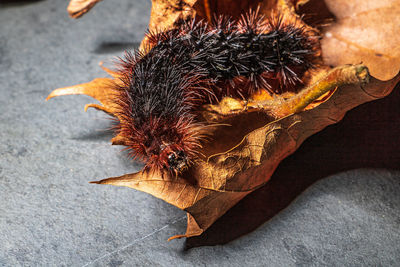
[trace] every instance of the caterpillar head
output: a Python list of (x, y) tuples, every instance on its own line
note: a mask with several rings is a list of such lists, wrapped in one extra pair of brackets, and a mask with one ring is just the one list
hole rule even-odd
[(146, 168), (153, 168), (166, 169), (175, 173), (179, 173), (186, 169), (193, 161), (196, 158), (198, 149), (200, 146), (200, 125), (194, 123), (192, 118), (185, 117), (175, 120), (162, 122), (159, 120), (155, 123), (150, 122), (146, 136), (146, 140), (143, 145), (147, 159), (145, 159), (146, 163)]
[(128, 140), (125, 144), (130, 151), (130, 155), (135, 159), (141, 159), (145, 164), (145, 170), (159, 169), (169, 171), (176, 174), (185, 170), (194, 160), (197, 156), (197, 152), (200, 145), (201, 137), (200, 132), (202, 127), (198, 123), (194, 123), (192, 118), (188, 117), (184, 117), (176, 120), (171, 119), (167, 120), (157, 119), (153, 118), (147, 119), (146, 123), (134, 123), (127, 121), (120, 122), (119, 127), (119, 134), (124, 136)]
[(178, 148), (179, 149), (174, 149), (174, 146), (168, 145), (162, 149), (160, 157), (160, 160), (163, 166), (174, 172), (181, 172), (187, 168), (189, 163), (189, 159), (187, 156), (187, 152)]

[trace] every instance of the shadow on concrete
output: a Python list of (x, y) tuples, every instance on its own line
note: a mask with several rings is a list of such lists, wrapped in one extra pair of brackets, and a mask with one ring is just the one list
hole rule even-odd
[(102, 54), (115, 53), (127, 50), (137, 49), (139, 47), (140, 43), (141, 42), (101, 42), (93, 51), (93, 53), (98, 54)]
[(315, 182), (328, 176), (349, 170), (361, 168), (380, 168), (400, 170), (400, 83), (390, 95), (383, 99), (364, 104), (348, 112), (342, 122), (331, 126), (306, 140), (294, 154), (282, 161), (269, 182), (263, 187), (247, 196), (217, 221), (204, 233), (200, 236), (186, 239), (185, 249), (202, 246), (224, 244), (231, 241), (256, 229), (286, 207), (307, 188)]
[(21, 6), (32, 4), (44, 1), (45, 0), (0, 0), (0, 8), (12, 7), (16, 7)]
[(83, 133), (78, 136), (70, 138), (73, 140), (84, 141), (101, 141), (99, 140), (105, 141), (109, 141), (113, 138), (114, 134), (114, 131), (110, 129), (105, 129), (107, 130), (99, 130), (88, 133)]

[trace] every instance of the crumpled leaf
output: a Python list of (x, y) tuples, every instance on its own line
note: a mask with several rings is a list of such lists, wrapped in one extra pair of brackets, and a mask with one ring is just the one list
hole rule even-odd
[[(347, 111), (363, 103), (381, 98), (389, 94), (400, 80), (398, 47), (388, 46), (383, 50), (377, 49), (374, 53), (393, 56), (394, 61), (379, 60), (381, 57), (363, 49), (361, 45), (353, 45), (360, 39), (362, 28), (355, 22), (345, 24), (347, 18), (360, 17), (359, 9), (355, 8), (356, 13), (347, 13), (342, 17), (337, 14), (338, 22), (332, 24), (322, 40), (325, 65), (341, 65), (345, 63), (358, 63), (363, 60), (373, 73), (387, 82), (372, 77), (367, 85), (353, 85), (341, 86), (333, 93), (322, 96), (323, 99), (308, 106), (305, 111), (275, 119), (264, 112), (243, 112), (224, 120), (222, 125), (213, 132), (212, 141), (204, 146), (202, 153), (207, 157), (176, 178), (156, 170), (148, 172), (140, 172), (102, 180), (94, 183), (129, 187), (149, 193), (186, 211), (188, 215), (188, 223), (186, 233), (172, 238), (187, 237), (199, 235), (228, 210), (244, 197), (267, 182), (281, 160), (294, 152), (306, 138), (328, 126), (341, 120)], [(149, 26), (150, 30), (163, 30), (175, 27), (178, 20), (196, 15), (209, 20), (209, 13), (224, 13), (236, 16), (250, 7), (256, 7), (259, 1), (239, 1), (227, 0), (223, 1), (193, 0), (180, 1), (172, 0), (166, 1), (154, 0)], [(52, 92), (48, 98), (61, 95), (74, 94), (84, 94), (89, 95), (100, 101), (102, 105), (91, 104), (84, 108), (91, 107), (113, 114), (112, 99), (117, 92), (110, 91), (109, 83), (119, 83), (115, 73), (106, 69), (113, 78), (98, 78), (89, 83), (58, 89)], [(267, 14), (276, 9), (294, 15), (294, 8), (291, 2), (283, 0), (261, 2), (261, 12)], [(240, 110), (243, 103), (227, 100), (213, 109), (230, 112)], [(333, 46), (337, 36), (346, 36), (339, 41), (349, 44), (346, 40), (352, 40), (352, 46), (347, 46), (345, 50)], [(391, 35), (380, 36), (379, 42), (387, 42), (392, 45), (397, 39)], [(112, 140), (113, 144), (123, 144), (124, 140), (117, 136)], [(355, 35), (344, 35), (354, 28)], [(372, 7), (364, 2), (360, 6)], [(253, 96), (253, 99), (261, 98), (265, 96)], [(367, 27), (374, 27), (371, 22)], [(142, 47), (147, 41), (143, 40)], [(300, 3), (305, 4), (307, 0)]]

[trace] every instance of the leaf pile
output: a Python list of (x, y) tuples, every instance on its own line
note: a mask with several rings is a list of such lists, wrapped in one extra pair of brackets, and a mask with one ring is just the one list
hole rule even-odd
[[(322, 41), (322, 52), (325, 65), (337, 66), (352, 63), (364, 62), (370, 70), (372, 75), (386, 81), (371, 77), (368, 83), (352, 82), (352, 85), (338, 82), (341, 76), (334, 76), (335, 80), (329, 80), (329, 72), (324, 68), (314, 73), (308, 85), (310, 89), (324, 87), (327, 81), (336, 86), (329, 88), (328, 93), (310, 104), (302, 94), (297, 96), (301, 103), (307, 103), (300, 109), (282, 109), (285, 99), (269, 99), (265, 96), (253, 96), (254, 105), (229, 98), (224, 99), (217, 105), (210, 105), (204, 108), (204, 117), (208, 120), (216, 120), (225, 123), (213, 132), (211, 142), (205, 144), (202, 152), (206, 157), (178, 177), (170, 177), (155, 170), (147, 173), (140, 172), (102, 180), (94, 183), (129, 187), (146, 192), (186, 211), (188, 215), (187, 233), (172, 238), (196, 236), (201, 234), (229, 209), (248, 194), (265, 184), (281, 161), (296, 150), (305, 139), (329, 125), (340, 121), (347, 111), (363, 103), (381, 98), (389, 94), (400, 79), (398, 73), (400, 66), (400, 38), (397, 32), (400, 19), (395, 14), (399, 12), (400, 4), (393, 2), (386, 8), (372, 0), (368, 6), (365, 1), (341, 1), (327, 0), (326, 4), (338, 19), (325, 30)], [(210, 20), (210, 13), (227, 14), (238, 17), (243, 11), (261, 4), (261, 12), (267, 15), (277, 10), (297, 17), (294, 6), (306, 10), (312, 5), (312, 1), (240, 1), (226, 0), (222, 1), (194, 0), (179, 1), (175, 0), (153, 0), (153, 4), (149, 26), (150, 30), (172, 29), (180, 19), (196, 16)], [(92, 107), (114, 115), (113, 99), (115, 92), (110, 91), (110, 83), (119, 83), (118, 74), (104, 68), (113, 78), (98, 78), (88, 83), (57, 89), (50, 94), (48, 99), (60, 95), (81, 94), (90, 95), (102, 104), (89, 104), (85, 108)], [(70, 4), (80, 2), (81, 6), (87, 6), (80, 14), (87, 11), (98, 1), (72, 0)], [(260, 112), (260, 103), (274, 103), (273, 112)], [(124, 140), (117, 136), (112, 139), (112, 144), (124, 144)], [(342, 69), (356, 69), (358, 66), (347, 66)]]

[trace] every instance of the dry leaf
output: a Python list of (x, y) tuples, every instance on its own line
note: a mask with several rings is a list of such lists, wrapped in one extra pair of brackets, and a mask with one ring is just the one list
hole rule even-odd
[(92, 8), (95, 7), (93, 6), (102, 0), (71, 0), (67, 8), (67, 10), (69, 14), (72, 18), (78, 18), (82, 16), (86, 13)]
[[(376, 76), (388, 81), (381, 81), (373, 77), (367, 85), (349, 85), (339, 87), (335, 93), (325, 96), (323, 100), (308, 106), (305, 111), (283, 117), (277, 120), (262, 112), (242, 112), (244, 103), (231, 99), (226, 99), (219, 104), (206, 110), (206, 114), (212, 111), (219, 115), (236, 113), (223, 121), (232, 126), (220, 126), (213, 134), (211, 143), (205, 145), (202, 151), (207, 157), (178, 177), (170, 177), (155, 170), (148, 173), (140, 172), (102, 180), (94, 183), (129, 187), (149, 193), (186, 211), (188, 215), (188, 222), (186, 234), (171, 238), (187, 237), (199, 235), (242, 198), (267, 182), (282, 159), (293, 153), (306, 138), (328, 126), (341, 120), (347, 111), (363, 103), (381, 98), (389, 94), (400, 80), (399, 69), (399, 59), (398, 46), (393, 45), (398, 39), (392, 35), (380, 37), (380, 42), (388, 42), (377, 47), (368, 44), (366, 35), (362, 36), (362, 28), (355, 20), (370, 12), (376, 14), (364, 6), (372, 7), (363, 2), (365, 14), (356, 8), (338, 12), (343, 16), (336, 14), (338, 22), (332, 24), (323, 39), (323, 54), (327, 64), (341, 65), (345, 63), (358, 63), (363, 60)], [(228, 0), (222, 1), (194, 0), (180, 1), (172, 0), (168, 1), (154, 0), (149, 26), (151, 30), (169, 29), (175, 27), (178, 20), (196, 15), (208, 20), (211, 12), (231, 14), (235, 17), (248, 8), (257, 6), (260, 1), (238, 1)], [(118, 83), (116, 73), (106, 69), (113, 78), (104, 78), (96, 79), (89, 83), (55, 90), (49, 95), (48, 99), (55, 96), (71, 94), (84, 94), (89, 95), (100, 101), (102, 105), (90, 105), (86, 107), (93, 107), (114, 114), (113, 98), (117, 92), (110, 91), (109, 83)], [(294, 15), (294, 8), (289, 1), (261, 1), (261, 11), (265, 14), (269, 14), (272, 8)], [(378, 35), (380, 25), (375, 28), (372, 22), (362, 27), (372, 27), (371, 31)], [(113, 144), (124, 144), (124, 140), (118, 136), (112, 140)], [(387, 33), (390, 28), (388, 23), (381, 32)], [(253, 98), (260, 102), (264, 96), (258, 96)], [(346, 44), (335, 48), (338, 41)], [(391, 56), (391, 60), (379, 54)], [(398, 4), (392, 3), (393, 10)], [(366, 50), (363, 46), (371, 48)]]
[(389, 80), (398, 73), (400, 64), (400, 37), (399, 33), (400, 27), (400, 1), (394, 0), (388, 0), (378, 1), (372, 0), (368, 1), (362, 0), (327, 0), (326, 4), (330, 10), (338, 20), (325, 30), (324, 36), (321, 44), (325, 63), (329, 65), (339, 66), (345, 64), (357, 64), (361, 62), (369, 67), (370, 73), (375, 77), (382, 80)]

